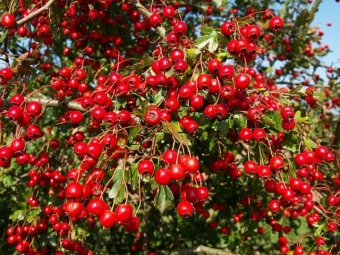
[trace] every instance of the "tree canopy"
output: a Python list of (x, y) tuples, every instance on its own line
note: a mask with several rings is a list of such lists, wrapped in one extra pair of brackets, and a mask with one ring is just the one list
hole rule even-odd
[[(339, 169), (340, 123), (339, 114), (340, 98), (339, 81), (340, 69), (322, 60), (331, 50), (323, 40), (323, 28), (311, 26), (322, 0), (199, 0), (159, 0), (2, 0), (0, 6), (0, 201), (1, 254), (85, 254), (218, 254), (222, 255), (251, 254), (329, 255), (340, 253), (340, 237), (338, 231), (340, 220), (340, 173)], [(340, 7), (335, 0), (334, 8)]]

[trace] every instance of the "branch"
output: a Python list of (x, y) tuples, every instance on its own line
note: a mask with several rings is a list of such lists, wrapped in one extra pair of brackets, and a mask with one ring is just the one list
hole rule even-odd
[(199, 246), (191, 248), (178, 251), (179, 252), (172, 253), (172, 255), (187, 255), (191, 254), (200, 253), (219, 255), (236, 255), (236, 254), (218, 249), (207, 247), (208, 246), (199, 245)]
[(314, 16), (315, 14), (318, 10), (319, 5), (321, 4), (322, 0), (316, 0), (314, 4), (313, 5), (313, 6), (310, 11), (310, 15), (313, 15), (313, 19), (314, 21)]
[[(144, 16), (148, 18), (150, 17), (152, 13), (139, 2), (139, 0), (133, 0), (132, 2), (137, 10), (139, 12)], [(162, 39), (166, 39), (166, 32), (164, 27), (162, 26), (160, 26), (156, 28), (156, 29), (158, 33)]]
[(54, 0), (49, 0), (45, 5), (35, 11), (31, 13), (27, 16), (21, 19), (16, 22), (18, 26), (22, 25), (29, 21), (46, 10), (56, 1)]
[[(63, 104), (63, 102), (59, 100), (54, 100), (35, 98), (31, 98), (27, 99), (26, 97), (25, 102), (38, 102), (45, 107), (58, 107), (67, 108), (72, 110), (76, 110), (84, 112), (87, 111), (79, 104), (74, 102), (70, 102)], [(8, 99), (2, 99), (3, 103), (5, 108), (10, 106), (10, 103)]]

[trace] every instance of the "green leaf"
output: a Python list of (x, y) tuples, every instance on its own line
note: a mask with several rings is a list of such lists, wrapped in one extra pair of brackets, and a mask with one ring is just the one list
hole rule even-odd
[(12, 177), (10, 175), (6, 175), (4, 176), (2, 181), (4, 186), (6, 187), (10, 187), (13, 183)]
[(208, 51), (212, 52), (212, 53), (216, 51), (218, 47), (218, 43), (216, 39), (216, 37), (214, 37), (211, 42), (210, 40), (208, 46)]
[(217, 129), (219, 132), (220, 137), (225, 137), (227, 133), (229, 130), (228, 120), (222, 120), (224, 121), (220, 121), (217, 126)]
[(211, 52), (215, 52), (218, 47), (218, 34), (213, 28), (206, 26), (202, 26), (201, 29), (202, 36), (198, 37), (195, 41), (196, 43), (196, 47), (201, 50), (203, 48), (208, 45), (208, 50)]
[(298, 122), (304, 122), (309, 120), (309, 117), (301, 117), (301, 111), (297, 111), (295, 114), (294, 119)]
[(135, 190), (136, 190), (138, 182), (138, 169), (137, 171), (138, 167), (138, 164), (136, 163), (132, 165), (131, 165), (130, 169), (130, 173), (132, 189)]
[(309, 138), (308, 137), (304, 137), (304, 143), (307, 148), (307, 149), (311, 150), (317, 147), (317, 144)]
[(136, 126), (130, 129), (129, 130), (129, 136), (128, 138), (130, 142), (143, 130), (143, 127), (139, 126)]
[(126, 97), (121, 97), (123, 96), (119, 97), (118, 97), (116, 101), (116, 108), (119, 109), (122, 107), (124, 108), (126, 106), (127, 100), (126, 102)]
[(135, 65), (138, 69), (142, 69), (151, 65), (153, 61), (153, 58), (148, 54), (144, 54), (142, 58), (141, 62)]
[(300, 91), (303, 87), (303, 85), (299, 84), (301, 85), (299, 85), (290, 91), (289, 94), (297, 94), (299, 91), (300, 93)]
[(240, 126), (238, 127), (242, 128), (246, 127), (247, 123), (247, 118), (242, 114), (235, 114), (233, 117), (233, 125)]
[(324, 91), (316, 90), (318, 91), (313, 91), (313, 98), (314, 98), (319, 101), (324, 101), (326, 99), (326, 95)]
[(229, 53), (229, 52), (223, 49), (219, 49), (215, 55), (217, 59), (221, 61), (222, 62), (223, 62), (228, 59), (231, 59), (232, 57)]
[(123, 175), (123, 170), (124, 172), (122, 165), (119, 165), (116, 169), (114, 174), (113, 181), (114, 183), (109, 193), (109, 198), (114, 198), (118, 195), (119, 191), (122, 187)]
[(163, 122), (163, 125), (166, 131), (170, 133), (173, 137), (181, 143), (184, 144), (189, 145), (191, 144), (189, 139), (187, 138), (186, 134), (183, 134), (183, 132), (179, 124), (179, 122)]
[(154, 201), (154, 206), (162, 213), (166, 210), (171, 208), (172, 206), (173, 208), (173, 202), (174, 198), (172, 193), (169, 187), (167, 186), (160, 186), (157, 191)]
[(157, 142), (161, 142), (164, 138), (164, 132), (158, 132), (160, 133), (156, 133), (155, 137), (155, 141)]
[(200, 30), (203, 35), (210, 34), (214, 33), (215, 32), (214, 28), (204, 25), (206, 26), (202, 26), (200, 29)]
[(118, 194), (119, 192), (122, 187), (122, 180), (117, 180), (112, 187), (110, 191), (108, 196), (110, 196), (108, 197), (112, 199), (115, 198)]
[(209, 151), (212, 152), (216, 146), (216, 142), (215, 139), (211, 139), (209, 143)]
[(283, 146), (287, 148), (287, 149), (293, 153), (296, 153), (298, 150), (297, 139), (296, 137), (291, 134), (293, 133), (287, 133), (289, 134), (285, 134), (282, 143), (281, 141), (281, 146)]
[(3, 30), (5, 31), (1, 31), (0, 34), (0, 43), (1, 43), (5, 40), (8, 33), (8, 30)]
[(141, 109), (143, 114), (145, 114), (148, 109), (149, 102), (148, 104), (148, 102), (145, 98), (141, 103)]
[(153, 96), (153, 100), (154, 104), (158, 105), (163, 99), (164, 101), (163, 92), (161, 88), (157, 93), (158, 94), (154, 93)]
[(116, 198), (115, 199), (115, 204), (120, 204), (125, 198), (125, 187), (121, 187), (119, 190), (119, 192)]
[(37, 208), (34, 208), (34, 209), (27, 212), (26, 217), (27, 218), (25, 218), (28, 223), (32, 223), (37, 217), (40, 212), (41, 212), (41, 210), (38, 206)]
[(156, 182), (154, 178), (153, 178), (149, 181), (150, 187), (151, 185), (151, 190), (155, 190), (154, 189), (159, 187), (160, 185)]
[(280, 114), (279, 111), (273, 112), (274, 111), (270, 111), (263, 115), (262, 115), (261, 119), (262, 123), (271, 127), (277, 130), (278, 131), (283, 131), (281, 124), (282, 123), (282, 119)]
[(186, 50), (187, 59), (186, 59), (189, 64), (192, 65), (196, 63), (198, 57), (201, 52), (199, 49), (195, 48), (190, 48)]
[(9, 216), (11, 217), (9, 217), (13, 222), (20, 221), (25, 219), (25, 214), (24, 216), (23, 210), (18, 210), (14, 211), (12, 215)]
[(323, 230), (326, 231), (327, 229), (326, 223), (324, 223), (319, 226), (317, 228), (314, 232), (314, 235), (315, 237), (320, 236)]

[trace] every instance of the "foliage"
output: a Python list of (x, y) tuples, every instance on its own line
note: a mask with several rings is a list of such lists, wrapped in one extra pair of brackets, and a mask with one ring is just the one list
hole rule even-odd
[(1, 231), (0, 254), (188, 254), (199, 252), (214, 254), (314, 254), (336, 254), (339, 250), (340, 199), (339, 144), (340, 69), (322, 63), (322, 58), (331, 51), (326, 45), (321, 45), (323, 32), (317, 27), (310, 27), (322, 0), (231, 1), (221, 0), (187, 1), (55, 0), (21, 0), (0, 2), (1, 31), (0, 108), (0, 226)]

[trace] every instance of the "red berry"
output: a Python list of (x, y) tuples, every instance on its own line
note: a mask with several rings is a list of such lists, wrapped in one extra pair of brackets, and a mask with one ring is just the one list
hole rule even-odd
[(269, 25), (270, 29), (274, 31), (275, 32), (281, 31), (284, 25), (284, 23), (281, 17), (276, 16), (276, 17), (271, 18), (269, 22)]
[(3, 28), (6, 29), (6, 28), (10, 28), (14, 27), (14, 26), (16, 23), (15, 18), (13, 14), (4, 14), (1, 19), (1, 23)]
[(193, 214), (194, 210), (194, 208), (192, 204), (188, 201), (182, 201), (178, 204), (177, 209), (177, 211), (180, 216), (180, 217), (184, 218), (188, 218), (189, 217)]
[(132, 216), (133, 210), (132, 206), (129, 204), (118, 204), (115, 210), (115, 215), (117, 220), (121, 222), (125, 222), (129, 220)]

